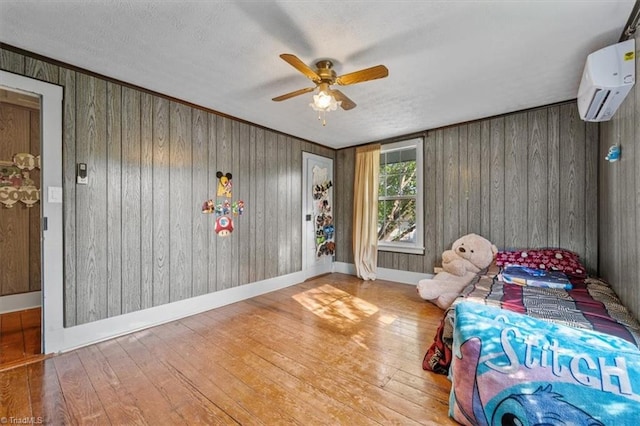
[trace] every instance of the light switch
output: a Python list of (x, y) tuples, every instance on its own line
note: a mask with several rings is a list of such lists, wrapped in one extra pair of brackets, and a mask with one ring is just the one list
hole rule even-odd
[(87, 164), (85, 163), (78, 163), (77, 166), (77, 183), (80, 184), (84, 185), (88, 184), (88, 175)]
[(51, 203), (62, 203), (63, 201), (63, 188), (61, 187), (48, 187), (48, 202)]

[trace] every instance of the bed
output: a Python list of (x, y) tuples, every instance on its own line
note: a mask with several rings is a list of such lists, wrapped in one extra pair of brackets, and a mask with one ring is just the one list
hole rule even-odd
[[(640, 418), (640, 324), (622, 304), (612, 288), (603, 280), (588, 276), (574, 264), (565, 267), (572, 284), (571, 290), (507, 284), (498, 279), (498, 272), (505, 263), (539, 266), (538, 260), (524, 262), (521, 253), (501, 252), (492, 266), (477, 276), (445, 312), (433, 342), (423, 359), (423, 369), (448, 375), (452, 382), (450, 401), (450, 416), (463, 424), (560, 424), (559, 420), (573, 424), (599, 425), (604, 424), (637, 425)], [(547, 258), (541, 265), (552, 267)], [(565, 257), (574, 254), (564, 251)]]

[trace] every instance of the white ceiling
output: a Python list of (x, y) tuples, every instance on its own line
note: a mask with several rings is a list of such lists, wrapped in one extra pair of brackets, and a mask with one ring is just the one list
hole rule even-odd
[[(335, 148), (354, 145), (575, 98), (587, 53), (617, 42), (634, 4), (634, 0), (607, 1), (544, 0), (522, 1), (291, 1), (136, 1), (132, 0), (34, 1), (0, 1), (0, 41), (42, 55), (227, 114), (272, 129)], [(323, 127), (310, 107), (311, 93), (277, 103), (270, 98), (314, 84), (279, 57), (280, 53), (293, 53), (312, 68), (318, 59), (330, 58), (338, 75), (384, 63), (390, 71), (387, 78), (339, 88), (359, 105), (353, 110), (327, 113), (327, 126)]]

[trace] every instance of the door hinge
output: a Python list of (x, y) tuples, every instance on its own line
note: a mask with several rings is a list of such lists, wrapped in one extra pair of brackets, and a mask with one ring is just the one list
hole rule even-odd
[(46, 231), (48, 228), (48, 219), (47, 217), (43, 217), (43, 231)]

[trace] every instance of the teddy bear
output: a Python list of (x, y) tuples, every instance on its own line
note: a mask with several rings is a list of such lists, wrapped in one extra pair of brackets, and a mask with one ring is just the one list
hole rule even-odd
[(476, 234), (472, 233), (461, 237), (452, 244), (452, 248), (443, 252), (442, 271), (437, 273), (433, 278), (420, 280), (417, 287), (420, 297), (437, 305), (442, 309), (447, 309), (464, 288), (472, 281), (476, 274), (490, 265), (498, 250), (490, 241)]

